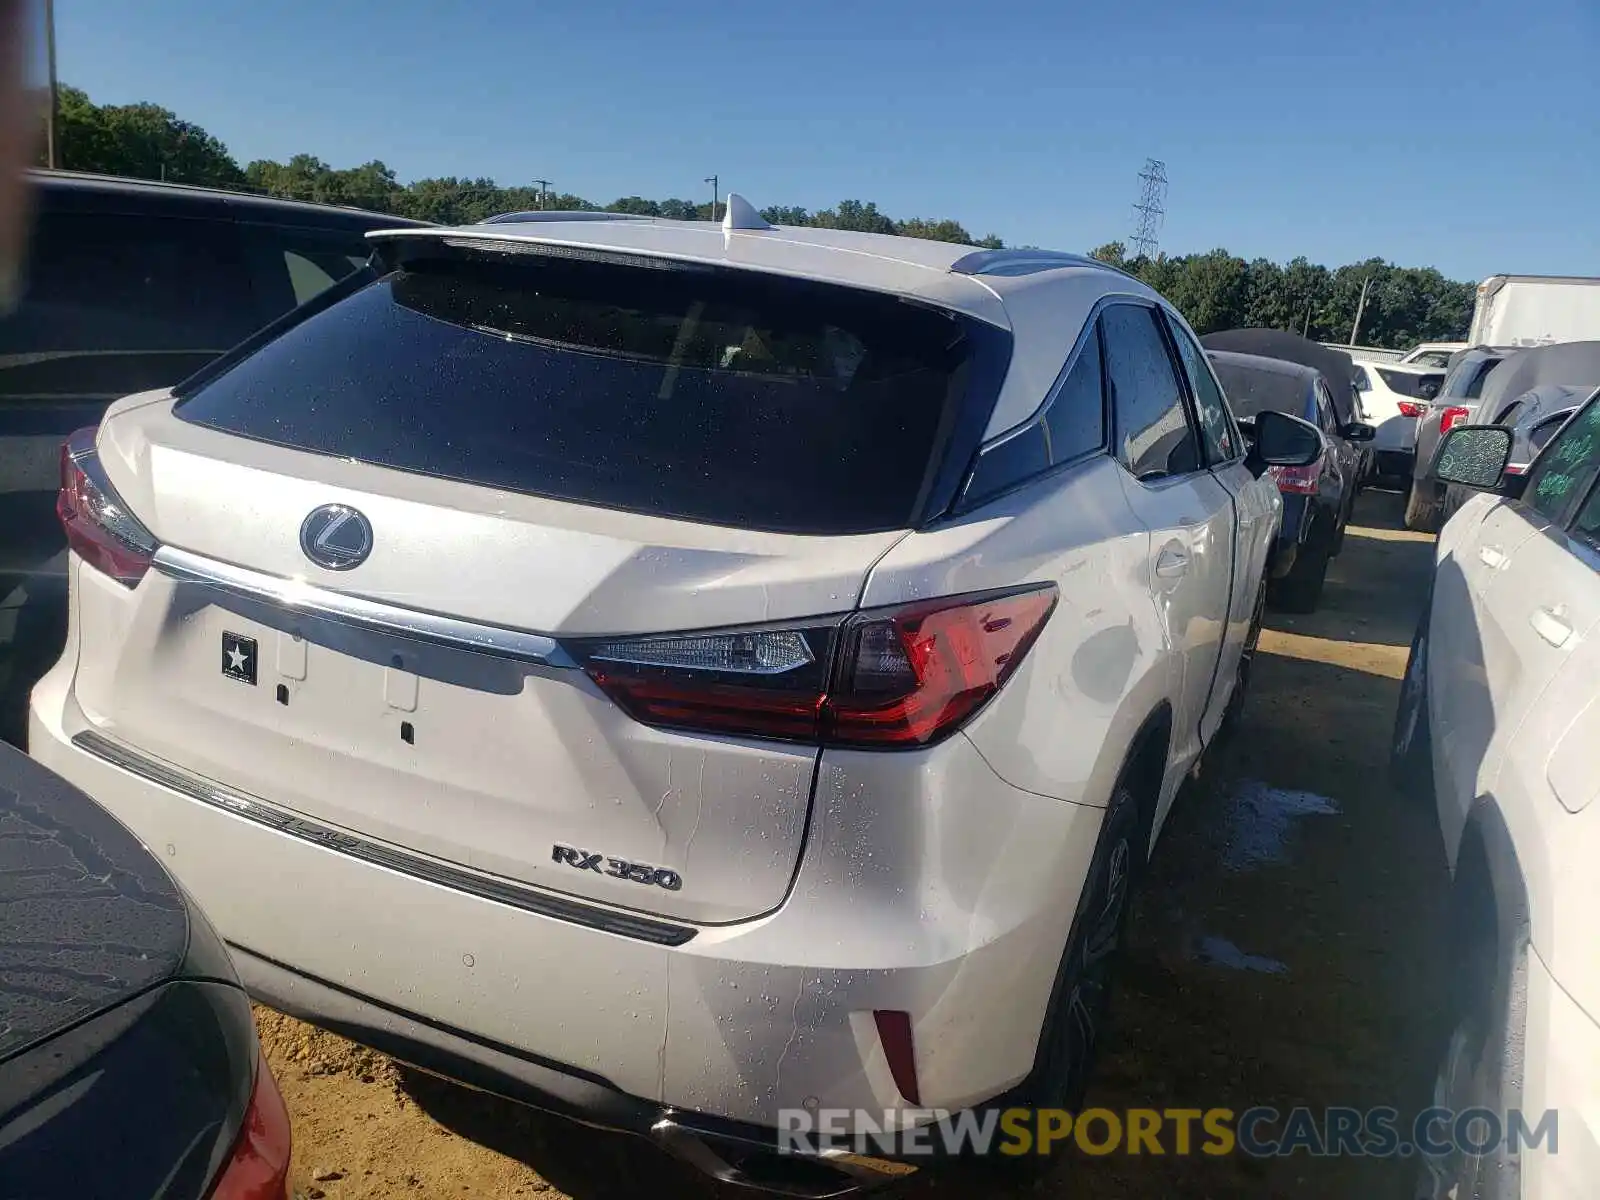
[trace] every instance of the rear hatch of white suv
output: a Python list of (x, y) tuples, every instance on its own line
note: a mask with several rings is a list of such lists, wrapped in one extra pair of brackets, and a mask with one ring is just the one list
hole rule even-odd
[[(896, 743), (892, 727), (932, 736), (902, 702), (926, 672), (850, 614), (874, 563), (910, 528), (949, 501), (986, 423), (1010, 349), (1009, 335), (974, 318), (884, 293), (683, 262), (626, 260), (533, 244), (496, 251), (422, 238), (395, 248), (392, 274), (305, 313), (176, 391), (119, 402), (97, 434), (75, 438), (64, 461), (63, 520), (85, 567), (75, 594), (81, 648), (74, 691), (88, 733), (185, 777), (217, 784), (218, 801), (328, 846), (509, 895), (555, 894), (677, 920), (712, 924), (747, 919), (782, 903), (800, 856), (821, 745)], [(840, 675), (846, 641), (860, 677)], [(846, 713), (851, 688), (871, 699)]]

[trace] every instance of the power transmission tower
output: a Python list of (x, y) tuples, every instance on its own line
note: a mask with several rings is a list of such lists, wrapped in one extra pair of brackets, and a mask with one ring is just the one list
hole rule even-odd
[(1164, 162), (1149, 157), (1138, 177), (1141, 183), (1140, 200), (1134, 207), (1136, 218), (1136, 227), (1131, 243), (1131, 258), (1153, 258), (1157, 250), (1164, 213), (1168, 182)]

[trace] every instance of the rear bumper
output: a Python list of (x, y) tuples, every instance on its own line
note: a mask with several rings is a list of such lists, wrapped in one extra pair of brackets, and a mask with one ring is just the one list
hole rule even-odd
[(333, 837), (265, 825), (231, 808), (225, 794), (205, 799), (132, 749), (121, 763), (86, 748), (87, 723), (72, 694), (76, 646), (34, 690), (30, 710), (29, 753), (104, 804), (162, 856), (240, 955), (241, 975), (265, 1001), (440, 1073), (598, 1125), (646, 1133), (669, 1113), (688, 1111), (771, 1135), (788, 1111), (820, 1108), (872, 1113), (907, 1109), (875, 1027), (876, 1009), (910, 1013), (922, 1107), (958, 1110), (1006, 1092), (1029, 1073), (1054, 976), (1104, 811), (1015, 790), (998, 778), (964, 736), (909, 755), (830, 754), (821, 769), (802, 861), (786, 901), (765, 917), (733, 925), (687, 927), (690, 937), (677, 946), (548, 914), (350, 853)]

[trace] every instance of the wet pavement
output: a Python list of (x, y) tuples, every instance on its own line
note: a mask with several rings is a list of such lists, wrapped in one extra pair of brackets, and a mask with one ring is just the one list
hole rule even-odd
[[(1291, 618), (1271, 613), (1239, 735), (1175, 805), (1137, 904), (1104, 1051), (1088, 1102), (1106, 1108), (1392, 1107), (1407, 1112), (1423, 1106), (1431, 1079), (1440, 929), (1447, 876), (1432, 813), (1391, 793), (1384, 778), (1399, 678), (1431, 565), (1432, 541), (1400, 530), (1400, 497), (1376, 492), (1364, 496), (1318, 613)], [(268, 1046), (296, 1123), (297, 1183), (334, 1197), (530, 1195), (672, 1199), (711, 1195), (710, 1185), (639, 1141), (586, 1129), (441, 1082), (373, 1066), (373, 1055), (277, 1017)], [(1399, 1159), (1161, 1155), (1072, 1156), (1036, 1188), (984, 1186), (965, 1176), (921, 1177), (895, 1191), (905, 1198), (1034, 1195), (1063, 1198), (1406, 1197), (1414, 1167)], [(311, 1184), (318, 1163), (343, 1171), (339, 1184)]]

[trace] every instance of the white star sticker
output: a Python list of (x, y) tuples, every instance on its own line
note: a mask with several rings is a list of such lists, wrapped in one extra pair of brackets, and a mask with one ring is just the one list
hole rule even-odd
[(247, 656), (236, 646), (227, 651), (231, 670), (242, 672), (245, 668)]

